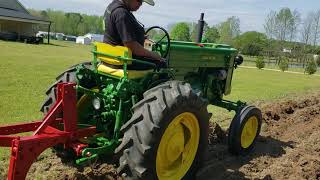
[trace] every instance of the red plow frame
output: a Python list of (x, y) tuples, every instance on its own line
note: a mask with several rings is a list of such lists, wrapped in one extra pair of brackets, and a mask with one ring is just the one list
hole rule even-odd
[[(75, 87), (75, 83), (62, 83), (58, 85), (57, 100), (55, 105), (50, 110), (46, 116), (44, 117), (42, 121), (20, 124), (0, 127), (0, 147), (11, 147), (11, 155), (8, 176), (8, 180), (22, 180), (26, 178), (29, 169), (36, 158), (45, 150), (59, 144), (64, 144), (64, 148), (73, 148), (77, 153), (80, 152), (77, 140), (81, 138), (91, 136), (96, 133), (96, 127), (91, 127), (80, 129), (77, 126), (77, 115), (76, 104), (77, 100)], [(26, 132), (33, 132), (33, 136), (19, 136), (14, 134), (24, 133)], [(58, 125), (63, 123), (64, 127), (62, 131), (58, 129)], [(59, 116), (61, 117), (61, 113), (63, 118), (56, 118)]]

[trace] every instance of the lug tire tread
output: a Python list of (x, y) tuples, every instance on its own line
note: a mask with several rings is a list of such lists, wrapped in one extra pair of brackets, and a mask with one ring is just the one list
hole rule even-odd
[(47, 114), (52, 105), (56, 102), (56, 92), (57, 84), (64, 82), (76, 82), (76, 67), (81, 64), (88, 68), (90, 68), (92, 67), (91, 62), (86, 62), (78, 64), (72, 66), (65, 71), (59, 75), (57, 77), (55, 83), (54, 83), (50, 86), (46, 92), (47, 97), (39, 110), (45, 114)]
[(189, 107), (201, 117), (201, 123), (199, 120), (199, 124), (201, 131), (201, 135), (199, 147), (197, 154), (198, 159), (194, 161), (196, 162), (194, 168), (198, 166), (203, 157), (203, 150), (206, 149), (208, 133), (208, 122), (210, 118), (207, 108), (208, 103), (199, 96), (193, 92), (191, 86), (187, 83), (179, 81), (170, 81), (151, 89), (144, 93), (144, 99), (136, 104), (133, 108), (133, 116), (121, 129), (123, 134), (124, 132), (123, 141), (114, 152), (122, 154), (119, 164), (118, 172), (124, 175), (126, 179), (157, 179), (154, 166), (155, 160), (154, 154), (155, 154), (159, 141), (168, 123), (164, 121), (168, 116), (175, 115), (175, 113), (183, 113), (183, 107)]

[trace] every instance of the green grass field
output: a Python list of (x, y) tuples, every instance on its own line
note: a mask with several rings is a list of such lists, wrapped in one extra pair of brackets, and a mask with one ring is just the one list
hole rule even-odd
[[(53, 41), (53, 45), (49, 45), (45, 44), (41, 45), (33, 45), (21, 43), (0, 41), (0, 125), (9, 124), (13, 124), (19, 122), (26, 122), (41, 119), (42, 115), (39, 110), (40, 107), (45, 97), (45, 92), (48, 86), (53, 83), (56, 76), (70, 66), (79, 62), (91, 60), (91, 53), (90, 55), (91, 46), (78, 45), (74, 43)], [(0, 148), (0, 160), (3, 158), (8, 158), (8, 151), (3, 151), (3, 148)]]
[[(247, 103), (253, 104), (259, 101), (272, 101), (290, 96), (298, 96), (304, 93), (310, 93), (314, 91), (320, 91), (320, 77), (301, 74), (293, 74), (284, 72), (280, 72), (254, 69), (240, 68), (236, 69), (233, 77), (232, 87), (232, 91), (230, 95), (225, 97), (227, 99), (235, 101), (239, 100), (249, 102)], [(221, 126), (225, 128), (229, 126), (229, 121), (224, 121), (231, 119), (234, 114), (220, 108), (210, 107), (213, 112), (213, 120), (217, 121)]]
[(91, 46), (77, 45), (73, 43), (62, 43), (56, 41), (52, 42), (56, 45), (34, 45), (0, 41), (0, 99), (0, 124), (16, 122), (40, 118), (42, 116), (38, 112), (41, 103), (45, 97), (44, 92), (49, 85), (54, 82), (54, 78), (61, 72), (72, 65), (87, 60), (91, 60), (91, 53), (90, 55)]
[[(92, 46), (79, 45), (69, 42), (65, 42), (53, 41), (53, 45), (33, 45), (20, 43), (0, 41), (0, 73), (0, 124), (6, 124), (24, 121), (29, 121), (41, 118), (41, 114), (38, 109), (45, 98), (44, 94), (48, 86), (54, 82), (54, 78), (70, 66), (81, 62), (93, 59), (90, 52)], [(233, 87), (231, 95), (226, 99), (247, 101), (252, 103), (258, 100), (270, 100), (289, 95), (293, 93), (302, 93), (312, 90), (316, 90), (320, 88), (320, 78), (316, 76), (293, 74), (254, 69), (238, 68), (235, 72), (232, 87)]]

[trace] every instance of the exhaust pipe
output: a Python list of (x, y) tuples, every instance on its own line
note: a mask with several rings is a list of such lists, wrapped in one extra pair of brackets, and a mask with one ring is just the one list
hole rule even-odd
[(197, 43), (201, 43), (203, 34), (204, 26), (205, 23), (204, 18), (204, 13), (201, 13), (201, 16), (198, 22), (198, 32), (196, 41)]

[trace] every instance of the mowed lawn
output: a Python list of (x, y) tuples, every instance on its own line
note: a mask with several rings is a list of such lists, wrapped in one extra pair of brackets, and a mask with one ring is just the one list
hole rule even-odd
[[(262, 101), (275, 101), (281, 98), (300, 96), (304, 94), (311, 93), (316, 91), (320, 91), (320, 77), (315, 75), (295, 74), (290, 73), (273, 71), (253, 69), (243, 68), (236, 69), (233, 77), (232, 86), (232, 90), (230, 95), (225, 98), (233, 101), (237, 101), (239, 100), (247, 102), (249, 104), (255, 104)], [(217, 122), (224, 128), (228, 128), (231, 120), (235, 113), (223, 109), (210, 106), (209, 109), (213, 114), (212, 120)]]
[(232, 83), (232, 91), (229, 97), (228, 95), (226, 99), (236, 100), (240, 99), (246, 101), (251, 102), (263, 100), (271, 100), (287, 96), (292, 94), (307, 93), (311, 91), (315, 91), (320, 90), (320, 76), (315, 75), (297, 74), (282, 72), (264, 70), (243, 68), (240, 68), (235, 70)]
[(53, 41), (54, 45), (49, 45), (45, 44), (41, 45), (33, 45), (21, 43), (9, 42), (0, 41), (0, 124), (11, 123), (25, 121), (29, 121), (40, 118), (39, 108), (45, 97), (45, 92), (48, 86), (54, 82), (56, 76), (70, 66), (79, 62), (91, 60), (91, 53), (90, 55), (91, 46), (77, 45), (74, 43)]
[[(77, 45), (71, 42), (66, 42), (52, 41), (53, 45), (33, 45), (21, 43), (9, 42), (0, 41), (0, 125), (36, 120), (42, 117), (39, 109), (45, 98), (45, 91), (55, 80), (56, 76), (72, 65), (85, 61), (92, 60), (91, 47), (93, 46)], [(303, 75), (252, 69), (239, 68), (235, 70), (232, 86), (233, 87), (231, 95), (226, 99), (235, 100), (242, 100), (252, 103), (258, 100), (270, 100), (298, 93), (302, 93), (320, 89), (320, 77), (316, 76)], [(211, 106), (210, 110), (214, 110)]]

